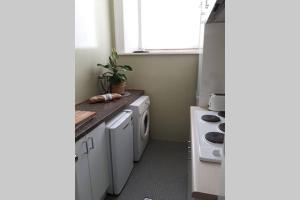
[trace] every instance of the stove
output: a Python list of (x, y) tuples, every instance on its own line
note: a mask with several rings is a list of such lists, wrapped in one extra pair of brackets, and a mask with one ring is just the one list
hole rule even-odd
[(197, 117), (199, 125), (198, 128), (199, 152), (199, 157), (200, 161), (210, 162), (221, 163), (223, 155), (223, 147), (225, 139), (225, 111), (217, 112), (213, 111), (209, 111), (199, 110), (197, 113), (198, 117)]

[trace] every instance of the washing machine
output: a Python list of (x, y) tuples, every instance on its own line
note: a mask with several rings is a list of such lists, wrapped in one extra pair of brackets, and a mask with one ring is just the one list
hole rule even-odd
[(120, 194), (128, 179), (134, 166), (133, 159), (133, 135), (132, 114), (132, 110), (124, 110), (112, 119), (106, 124), (106, 132), (108, 147), (109, 179), (110, 181), (109, 187), (107, 192), (110, 194), (114, 194), (116, 195)]
[(133, 143), (134, 161), (139, 161), (143, 153), (145, 148), (147, 145), (149, 138), (149, 133), (150, 117), (149, 112), (150, 100), (149, 96), (141, 96), (127, 108), (133, 111)]

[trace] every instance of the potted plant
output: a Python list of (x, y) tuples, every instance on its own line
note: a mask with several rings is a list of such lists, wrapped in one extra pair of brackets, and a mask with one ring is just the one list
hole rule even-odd
[(113, 93), (123, 94), (125, 93), (125, 89), (127, 77), (125, 73), (125, 72), (130, 71), (132, 71), (132, 67), (127, 65), (118, 65), (117, 61), (119, 57), (115, 49), (112, 49), (112, 53), (110, 57), (109, 58), (109, 63), (105, 65), (101, 64), (97, 64), (97, 66), (100, 66), (108, 70), (110, 70), (109, 71), (102, 74), (103, 77), (107, 77), (109, 81), (112, 94)]

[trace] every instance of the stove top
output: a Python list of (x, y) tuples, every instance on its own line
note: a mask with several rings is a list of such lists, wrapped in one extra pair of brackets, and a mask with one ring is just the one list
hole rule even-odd
[(201, 119), (207, 122), (219, 122), (220, 120), (220, 118), (218, 116), (214, 115), (203, 115), (202, 114)]
[(221, 131), (225, 132), (225, 123), (221, 123), (221, 125), (220, 123), (218, 127)]
[(226, 118), (225, 117), (225, 111), (219, 111), (217, 114), (218, 116)]
[(209, 132), (205, 134), (205, 139), (209, 141), (210, 142), (219, 144), (223, 144), (224, 142), (224, 133), (218, 132)]
[(222, 151), (224, 143), (225, 133), (225, 112), (223, 111), (219, 112), (211, 111), (206, 111), (200, 110), (197, 112), (199, 125), (198, 127), (199, 151), (199, 159), (202, 161), (210, 162), (221, 163), (221, 162), (223, 155)]

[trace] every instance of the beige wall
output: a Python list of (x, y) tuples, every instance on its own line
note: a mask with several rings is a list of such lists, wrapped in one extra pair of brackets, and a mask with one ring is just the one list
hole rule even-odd
[(145, 90), (146, 94), (150, 96), (151, 105), (150, 109), (151, 123), (150, 127), (151, 131), (151, 137), (156, 139), (176, 141), (182, 141), (188, 138), (189, 132), (189, 108), (191, 105), (195, 105), (195, 98), (197, 77), (198, 55), (138, 55), (136, 56), (130, 55), (128, 56), (121, 56), (119, 63), (131, 65), (134, 69), (134, 71), (128, 73), (128, 88), (141, 89)]
[(98, 93), (97, 80), (97, 75), (99, 72), (99, 68), (95, 65), (98, 63), (106, 63), (110, 54), (112, 46), (111, 15), (110, 11), (112, 6), (110, 0), (97, 0), (96, 3), (96, 26), (97, 48), (87, 48), (75, 49), (75, 103), (81, 102)]

